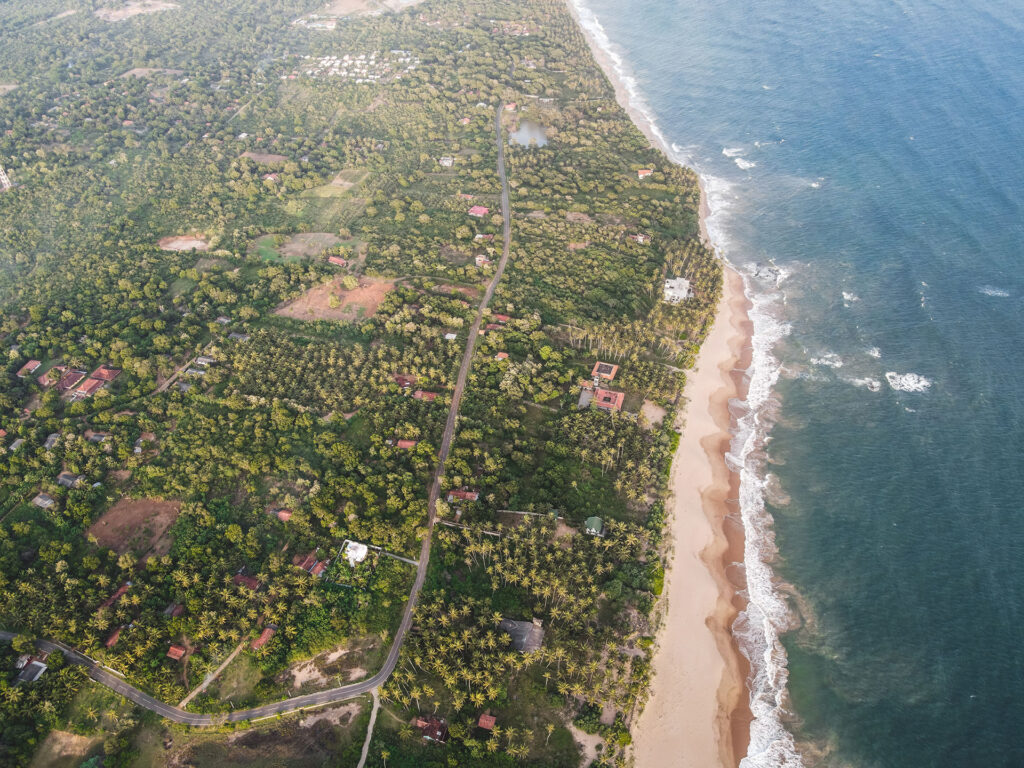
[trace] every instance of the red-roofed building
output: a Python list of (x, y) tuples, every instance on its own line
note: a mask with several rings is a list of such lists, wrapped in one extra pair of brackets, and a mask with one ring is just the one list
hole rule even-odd
[(447, 496), (447, 501), (451, 502), (457, 499), (471, 501), (477, 501), (479, 498), (479, 492), (465, 489), (451, 490)]
[(654, 172), (650, 169), (641, 169), (637, 171), (638, 179), (643, 179), (649, 176)]
[(619, 369), (619, 366), (599, 361), (596, 362), (591, 374), (592, 378), (597, 379), (601, 378), (610, 381), (614, 379)]
[(328, 561), (320, 561), (309, 571), (310, 575), (317, 578), (321, 577), (326, 570), (328, 566)]
[(172, 602), (163, 611), (164, 615), (174, 618), (180, 617), (185, 612), (185, 605)]
[(114, 381), (120, 374), (122, 369), (117, 369), (105, 364), (99, 367), (91, 374), (91, 378), (100, 380), (106, 382)]
[(508, 315), (497, 313), (493, 313), (492, 316), (493, 319), (500, 323), (507, 323), (511, 319)]
[(496, 323), (489, 323), (485, 325), (485, 329), (489, 331), (498, 330), (503, 330), (503, 325)]
[(121, 628), (119, 627), (108, 637), (104, 644), (106, 648), (111, 648), (118, 642), (121, 632)]
[(416, 390), (413, 394), (414, 399), (422, 400), (432, 402), (436, 399), (438, 393), (421, 390)]
[(86, 375), (85, 371), (75, 370), (69, 370), (63, 374), (57, 384), (58, 391), (62, 393), (70, 390), (82, 381)]
[(488, 215), (489, 211), (487, 207), (477, 205), (471, 207), (467, 213), (471, 216), (479, 218)]
[(290, 520), (293, 514), (291, 510), (285, 509), (278, 509), (275, 513), (278, 519), (282, 522), (286, 522)]
[(397, 447), (400, 449), (409, 449), (415, 447), (419, 441), (407, 439), (401, 439), (397, 441)]
[(509, 356), (507, 352), (500, 352), (495, 355), (495, 360), (500, 361), (506, 360)]
[(444, 719), (432, 715), (427, 717), (417, 717), (414, 721), (415, 727), (421, 731), (422, 738), (426, 740), (438, 743), (445, 743), (448, 738), (448, 731), (446, 723)]
[(480, 715), (478, 722), (478, 727), (490, 731), (493, 729), (496, 723), (496, 717), (487, 713), (485, 713)]
[(79, 386), (75, 393), (75, 397), (82, 399), (92, 396), (97, 390), (104, 386), (105, 382), (101, 380), (93, 378), (89, 378)]
[(100, 605), (100, 609), (110, 607), (116, 603), (123, 595), (129, 591), (132, 582), (126, 582), (117, 589), (113, 595), (112, 595)]
[(305, 555), (295, 555), (292, 561), (295, 566), (305, 571), (309, 572), (317, 562), (317, 551), (315, 550)]
[(460, 124), (464, 125), (468, 125), (471, 121), (471, 120), (468, 116), (460, 119)]
[(258, 650), (267, 644), (276, 632), (276, 628), (268, 626), (269, 627), (264, 628), (259, 636), (250, 643), (251, 650)]
[(186, 649), (178, 644), (171, 644), (168, 650), (166, 656), (174, 660), (180, 660), (186, 653)]
[(599, 388), (595, 388), (592, 402), (594, 406), (609, 411), (621, 411), (625, 396), (624, 393)]
[(347, 268), (348, 264), (347, 260), (340, 256), (334, 255), (328, 256), (328, 262), (334, 265)]
[(234, 584), (241, 586), (243, 585), (254, 591), (258, 590), (260, 583), (255, 577), (243, 574), (236, 574), (232, 580)]
[(63, 366), (56, 366), (37, 378), (38, 383), (44, 388), (49, 388), (55, 384), (64, 371)]
[(401, 388), (410, 388), (416, 381), (415, 377), (401, 374), (394, 374), (393, 379)]
[(23, 378), (35, 372), (41, 365), (41, 361), (37, 360), (28, 360), (16, 374), (19, 378)]

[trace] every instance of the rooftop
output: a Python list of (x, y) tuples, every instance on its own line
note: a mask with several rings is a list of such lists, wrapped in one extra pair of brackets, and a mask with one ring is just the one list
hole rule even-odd
[(535, 618), (530, 621), (520, 621), (508, 619), (503, 619), (497, 624), (500, 630), (510, 635), (512, 647), (516, 650), (525, 653), (529, 653), (539, 650), (543, 644), (544, 633), (541, 620)]

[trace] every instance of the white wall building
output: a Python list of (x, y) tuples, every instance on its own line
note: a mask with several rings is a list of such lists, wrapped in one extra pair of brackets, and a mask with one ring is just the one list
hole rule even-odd
[(665, 281), (664, 290), (664, 301), (673, 304), (677, 304), (687, 299), (692, 298), (693, 293), (689, 279), (678, 277)]

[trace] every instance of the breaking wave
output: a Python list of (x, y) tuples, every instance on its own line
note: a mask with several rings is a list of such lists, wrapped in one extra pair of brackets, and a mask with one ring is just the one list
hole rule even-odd
[(742, 170), (747, 170), (751, 168), (756, 167), (756, 162), (747, 160), (741, 157), (735, 157), (734, 160), (735, 164)]
[(907, 392), (924, 392), (930, 389), (932, 385), (931, 380), (917, 373), (911, 373), (901, 374), (894, 372), (886, 372), (885, 377), (890, 386), (893, 390)]
[(987, 285), (979, 288), (978, 290), (981, 294), (992, 297), (1008, 298), (1011, 295), (1009, 291), (993, 286)]

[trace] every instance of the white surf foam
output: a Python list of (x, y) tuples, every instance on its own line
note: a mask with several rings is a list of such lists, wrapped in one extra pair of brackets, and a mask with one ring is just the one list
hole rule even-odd
[(900, 374), (895, 372), (886, 372), (885, 377), (891, 388), (897, 391), (910, 392), (926, 392), (932, 387), (932, 381), (922, 375), (915, 373)]
[(848, 378), (844, 380), (855, 386), (867, 388), (870, 392), (876, 392), (880, 391), (882, 386), (880, 381), (873, 378), (866, 377), (864, 378)]
[(844, 291), (842, 293), (843, 299), (847, 306), (851, 303), (859, 301), (860, 299), (857, 295), (851, 292)]
[(722, 149), (722, 154), (730, 158), (734, 158), (742, 155), (744, 151), (744, 147), (734, 147), (730, 148), (728, 147)]
[(1009, 291), (993, 286), (987, 285), (979, 288), (979, 292), (987, 296), (1005, 298), (1011, 295)]
[(734, 160), (735, 164), (742, 170), (747, 170), (751, 168), (756, 167), (757, 163), (756, 162), (747, 160), (741, 157), (735, 157)]
[(831, 352), (828, 352), (816, 358), (811, 358), (810, 362), (815, 365), (829, 367), (835, 369), (841, 368), (844, 364), (842, 359), (838, 354)]
[[(760, 450), (767, 440), (772, 391), (780, 375), (780, 363), (771, 353), (776, 343), (790, 332), (790, 327), (775, 316), (775, 309), (785, 302), (781, 292), (761, 293), (754, 290), (748, 275), (744, 275), (745, 291), (752, 305), (749, 315), (753, 328), (751, 343), (753, 350), (745, 412), (739, 419), (726, 461), (740, 475), (740, 507), (745, 536), (744, 557), (749, 603), (733, 625), (734, 636), (751, 665), (750, 702), (753, 717), (747, 754), (741, 762), (741, 768), (804, 768), (793, 737), (782, 724), (786, 711), (787, 654), (779, 636), (793, 624), (789, 608), (777, 589), (769, 563), (775, 555), (771, 516), (765, 509)], [(730, 243), (724, 221), (737, 200), (729, 181), (702, 172), (694, 161), (695, 150), (667, 142), (624, 59), (593, 12), (580, 0), (569, 0), (586, 34), (606, 55), (629, 100), (629, 106), (647, 122), (650, 132), (673, 161), (692, 167), (699, 173), (710, 211), (705, 222), (711, 242), (722, 259), (730, 261)], [(778, 275), (773, 286), (776, 290), (786, 276)]]
[(877, 347), (871, 347), (866, 350), (866, 352), (869, 356), (876, 359), (880, 359), (881, 355), (881, 350)]

